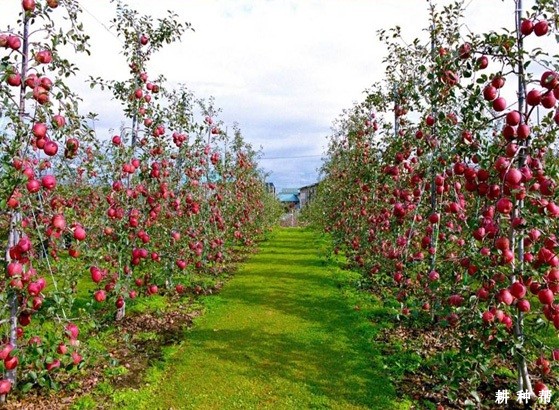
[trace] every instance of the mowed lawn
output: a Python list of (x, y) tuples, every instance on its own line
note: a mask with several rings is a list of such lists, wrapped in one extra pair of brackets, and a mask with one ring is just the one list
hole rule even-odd
[(399, 404), (394, 389), (384, 373), (382, 359), (367, 336), (367, 329), (371, 326), (339, 288), (339, 280), (334, 273), (334, 264), (319, 255), (316, 234), (303, 229), (285, 228), (277, 230), (270, 240), (260, 245), (260, 251), (240, 266), (233, 279), (226, 284), (220, 294), (206, 298), (208, 310), (185, 335), (185, 341), (168, 358), (163, 368), (147, 380), (148, 384), (139, 391), (126, 391), (116, 395), (117, 408), (142, 409), (388, 409), (408, 408), (404, 403)]

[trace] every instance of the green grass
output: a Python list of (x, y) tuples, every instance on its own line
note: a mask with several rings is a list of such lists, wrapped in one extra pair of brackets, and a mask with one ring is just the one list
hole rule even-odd
[(311, 409), (316, 408), (351, 409), (403, 409), (411, 407), (408, 402), (399, 401), (393, 387), (387, 378), (386, 364), (371, 340), (380, 327), (371, 322), (368, 317), (382, 318), (387, 312), (370, 302), (363, 293), (354, 292), (348, 284), (354, 277), (338, 268), (335, 262), (320, 256), (320, 250), (325, 244), (316, 241), (316, 233), (299, 229), (279, 229), (269, 241), (262, 244), (260, 252), (244, 263), (218, 296), (203, 298), (207, 311), (187, 333), (181, 346), (166, 350), (165, 360), (149, 370), (142, 389), (117, 391), (111, 395), (116, 409)]

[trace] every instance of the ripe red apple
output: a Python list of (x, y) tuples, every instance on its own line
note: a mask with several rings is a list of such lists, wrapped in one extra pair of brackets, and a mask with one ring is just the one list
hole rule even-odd
[(119, 296), (115, 302), (115, 307), (118, 309), (120, 309), (124, 307), (125, 303), (124, 298), (121, 296)]
[(507, 113), (506, 119), (506, 123), (511, 126), (517, 126), (520, 122), (521, 118), (521, 114), (516, 110), (514, 110)]
[(559, 73), (552, 71), (547, 70), (543, 73), (540, 80), (540, 85), (545, 88), (549, 90), (553, 90), (555, 88), (559, 85)]
[(28, 285), (27, 289), (29, 294), (32, 296), (37, 296), (41, 291), (42, 290), (40, 284), (36, 282), (30, 282)]
[(47, 91), (51, 90), (53, 85), (52, 81), (48, 78), (48, 77), (44, 76), (40, 78), (40, 87)]
[(140, 41), (141, 45), (147, 45), (149, 41), (149, 37), (146, 35), (141, 35), (140, 37)]
[(23, 266), (21, 263), (17, 262), (10, 262), (7, 267), (7, 275), (10, 277), (18, 276), (22, 274), (23, 272)]
[(500, 75), (496, 75), (496, 76), (492, 78), (491, 85), (497, 89), (498, 89), (502, 88), (505, 84), (505, 78)]
[(81, 226), (76, 226), (74, 230), (74, 231), (73, 235), (76, 240), (81, 241), (85, 239), (86, 237), (86, 233), (85, 229)]
[(530, 135), (531, 130), (529, 126), (526, 124), (520, 124), (517, 128), (517, 135), (518, 139), (523, 140), (527, 139)]
[(428, 276), (431, 281), (437, 281), (440, 277), (439, 273), (435, 270), (431, 270)]
[(541, 100), (541, 103), (544, 108), (549, 109), (554, 108), (557, 102), (557, 100), (553, 93), (549, 92), (545, 94), (544, 94)]
[(12, 370), (16, 368), (19, 362), (18, 357), (9, 355), (5, 360), (4, 358), (4, 365), (6, 370)]
[(547, 20), (539, 20), (534, 26), (534, 32), (536, 36), (543, 36), (547, 34), (548, 32), (549, 26)]
[(32, 128), (33, 135), (37, 138), (46, 138), (47, 128), (46, 124), (42, 123), (38, 122), (40, 123), (35, 123)]
[(0, 396), (6, 395), (10, 392), (11, 388), (11, 383), (10, 381), (6, 379), (2, 379), (1, 381), (0, 379)]
[(4, 345), (2, 345), (2, 347), (0, 350), (0, 360), (4, 361), (10, 354), (13, 350), (14, 348), (12, 344), (8, 343)]
[(55, 179), (54, 175), (44, 175), (41, 179), (41, 184), (45, 189), (50, 190), (54, 189), (56, 186), (56, 177)]
[(534, 26), (533, 22), (530, 20), (526, 19), (522, 19), (520, 26), (520, 32), (524, 35), (526, 36), (531, 34), (533, 32)]
[(55, 128), (60, 129), (66, 125), (66, 120), (63, 115), (57, 114), (55, 115), (54, 115), (52, 119), (52, 123)]
[(34, 179), (27, 181), (26, 187), (29, 193), (36, 193), (40, 191), (41, 185), (41, 184), (38, 180)]
[(493, 101), (492, 106), (495, 111), (500, 112), (505, 110), (507, 106), (507, 105), (506, 101), (504, 97), (499, 97), (494, 100)]
[(491, 85), (487, 85), (483, 90), (483, 98), (487, 101), (493, 101), (496, 97), (497, 99), (497, 89)]
[(48, 372), (50, 372), (60, 367), (61, 363), (59, 359), (55, 359), (50, 362), (45, 362), (45, 367)]
[(520, 282), (516, 281), (508, 288), (513, 296), (518, 299), (522, 299), (526, 294), (526, 286)]
[(481, 55), (477, 60), (477, 65), (478, 69), (484, 69), (488, 67), (489, 61), (488, 57), (484, 55)]
[(120, 136), (116, 135), (112, 137), (112, 141), (113, 145), (117, 146), (121, 145), (122, 141)]
[(511, 168), (506, 174), (505, 176), (505, 180), (508, 185), (513, 188), (519, 187), (518, 186), (522, 179), (522, 174), (519, 170), (515, 168)]
[(74, 365), (78, 365), (82, 360), (83, 359), (81, 355), (78, 352), (74, 351), (71, 354), (72, 362)]
[(495, 207), (498, 212), (504, 214), (509, 214), (511, 213), (513, 208), (513, 204), (511, 200), (509, 198), (503, 197), (497, 201), (496, 206), (497, 207)]
[(92, 280), (96, 283), (98, 283), (102, 281), (104, 276), (104, 274), (102, 270), (94, 266), (93, 266), (91, 267), (90, 268), (90, 272)]
[(542, 391), (547, 390), (548, 390), (548, 387), (541, 381), (537, 381), (534, 385), (534, 395), (535, 393), (536, 397), (540, 397)]
[(42, 86), (38, 86), (34, 88), (33, 93), (33, 97), (39, 104), (43, 105), (49, 102), (49, 96), (48, 89), (47, 89)]
[(545, 305), (550, 305), (552, 304), (554, 299), (554, 295), (552, 291), (549, 289), (540, 289), (538, 293), (538, 298), (541, 303)]
[(35, 0), (22, 0), (22, 8), (27, 12), (33, 12), (35, 9), (36, 5)]
[(78, 326), (73, 323), (69, 323), (65, 328), (66, 334), (67, 334), (69, 338), (74, 340), (78, 338), (79, 332)]
[(470, 43), (465, 43), (459, 46), (459, 57), (462, 59), (466, 59), (470, 57), (471, 55), (472, 47)]
[(503, 137), (508, 141), (512, 141), (516, 136), (516, 130), (513, 126), (509, 125), (505, 125), (503, 128), (502, 133)]
[(7, 76), (6, 81), (8, 85), (15, 87), (21, 86), (21, 75), (18, 73), (12, 73)]
[(94, 297), (96, 301), (100, 303), (105, 301), (106, 299), (106, 294), (104, 290), (98, 290), (94, 293)]
[(9, 35), (7, 39), (7, 43), (8, 47), (14, 50), (18, 50), (21, 46), (21, 39), (17, 36), (13, 35)]
[(493, 313), (490, 311), (485, 311), (482, 315), (482, 319), (484, 323), (488, 324), (494, 321), (495, 317)]
[(57, 154), (58, 150), (58, 145), (55, 141), (49, 140), (47, 140), (43, 148), (44, 153), (49, 156), (53, 156)]
[(67, 354), (68, 350), (68, 348), (65, 344), (61, 342), (58, 346), (57, 349), (57, 353), (63, 355)]
[(527, 93), (526, 97), (526, 101), (528, 105), (535, 106), (539, 105), (541, 101), (541, 93), (539, 90), (533, 89)]
[(50, 51), (48, 50), (40, 50), (35, 56), (35, 60), (40, 64), (48, 64), (52, 62), (52, 55)]
[(529, 301), (526, 299), (519, 299), (517, 303), (517, 308), (522, 312), (529, 312), (531, 308)]

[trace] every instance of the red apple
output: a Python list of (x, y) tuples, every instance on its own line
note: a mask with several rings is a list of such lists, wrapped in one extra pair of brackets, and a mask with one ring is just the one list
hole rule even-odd
[(53, 176), (55, 175), (44, 175), (41, 179), (41, 183), (44, 188), (48, 190), (51, 190), (55, 188), (56, 186), (56, 178)]
[(79, 330), (77, 326), (73, 323), (69, 323), (65, 328), (66, 333), (70, 339), (77, 339), (79, 334)]
[(35, 59), (38, 63), (43, 64), (48, 64), (52, 62), (52, 55), (50, 51), (48, 50), (41, 50), (35, 55)]
[(514, 110), (507, 113), (506, 119), (506, 123), (511, 126), (517, 126), (520, 122), (521, 118), (521, 114), (516, 110)]
[(115, 307), (118, 309), (122, 309), (124, 307), (125, 303), (124, 298), (121, 296), (119, 296), (115, 302)]
[(21, 86), (21, 75), (18, 73), (12, 73), (7, 76), (6, 81), (8, 85), (15, 87)]
[(496, 76), (492, 78), (491, 85), (497, 89), (498, 89), (502, 88), (505, 84), (505, 78), (500, 75), (496, 75)]
[(556, 88), (559, 84), (559, 73), (552, 71), (547, 70), (543, 73), (540, 80), (540, 85), (545, 88), (549, 90), (552, 90)]
[(81, 241), (85, 239), (86, 237), (86, 233), (85, 229), (81, 226), (76, 226), (74, 230), (74, 231), (73, 235), (76, 240)]
[(500, 213), (505, 214), (509, 214), (511, 213), (513, 208), (513, 204), (511, 200), (509, 198), (503, 197), (497, 201), (496, 206), (496, 210)]
[(94, 297), (96, 301), (100, 303), (105, 301), (106, 299), (106, 294), (104, 290), (98, 290), (94, 293)]
[(470, 43), (465, 43), (461, 45), (460, 44), (458, 52), (461, 59), (466, 59), (470, 57), (471, 55), (472, 47)]
[(37, 138), (41, 138), (45, 139), (46, 138), (47, 128), (46, 124), (42, 123), (38, 122), (40, 123), (35, 123), (32, 128), (33, 135)]
[(14, 50), (18, 50), (21, 46), (21, 39), (17, 36), (13, 35), (9, 35), (7, 39), (7, 43), (8, 47)]
[(531, 130), (529, 126), (526, 124), (520, 124), (517, 128), (517, 135), (518, 139), (523, 140), (527, 139), (530, 135)]
[(518, 299), (522, 299), (526, 294), (526, 289), (525, 285), (517, 281), (511, 285), (509, 289), (511, 293), (514, 297)]
[(522, 312), (529, 312), (531, 308), (529, 301), (526, 299), (522, 299), (517, 301), (517, 308)]
[(541, 303), (545, 305), (550, 305), (552, 304), (554, 299), (554, 295), (552, 291), (549, 289), (540, 289), (538, 293), (538, 298)]
[(504, 97), (499, 97), (495, 99), (492, 104), (493, 109), (498, 112), (504, 111), (506, 109), (507, 105), (506, 101)]
[(547, 20), (539, 20), (534, 26), (534, 32), (536, 36), (543, 36), (547, 34), (548, 32), (549, 26)]
[(478, 69), (484, 69), (488, 67), (489, 61), (487, 56), (483, 55), (477, 59), (477, 65)]
[(55, 141), (49, 140), (47, 140), (43, 148), (44, 153), (49, 156), (53, 156), (57, 154), (58, 150), (58, 145)]
[(55, 114), (52, 119), (52, 123), (55, 128), (60, 129), (66, 125), (66, 121), (65, 117), (59, 114)]
[(557, 100), (553, 93), (549, 92), (545, 94), (544, 95), (541, 100), (541, 103), (544, 108), (549, 109), (554, 108), (557, 102)]
[(12, 370), (16, 368), (19, 362), (18, 357), (9, 355), (4, 361), (4, 365), (6, 370)]
[(78, 365), (82, 360), (82, 356), (77, 352), (75, 351), (71, 353), (72, 362), (74, 365)]
[(63, 355), (67, 354), (68, 350), (68, 348), (65, 344), (61, 342), (58, 346), (57, 349), (57, 353)]
[(535, 106), (539, 105), (541, 101), (541, 94), (539, 90), (533, 89), (527, 93), (526, 97), (526, 101), (528, 105)]
[(494, 321), (495, 317), (493, 313), (489, 311), (485, 311), (482, 315), (482, 319), (484, 323), (488, 324)]
[(531, 34), (533, 32), (534, 26), (533, 22), (530, 20), (526, 19), (522, 19), (520, 26), (520, 32), (524, 35), (526, 36)]
[(9, 380), (3, 379), (1, 380), (0, 381), (0, 396), (6, 395), (10, 392), (11, 388), (11, 383)]
[(27, 181), (26, 187), (29, 193), (36, 193), (40, 191), (41, 185), (41, 184), (38, 180), (34, 179)]
[(27, 12), (33, 12), (35, 9), (36, 5), (35, 0), (22, 0), (22, 8)]
[(50, 372), (60, 367), (61, 363), (59, 359), (55, 359), (50, 362), (45, 362), (45, 367), (48, 372)]

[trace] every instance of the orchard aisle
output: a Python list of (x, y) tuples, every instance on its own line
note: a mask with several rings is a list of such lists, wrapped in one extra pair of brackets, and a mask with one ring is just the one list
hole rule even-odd
[(225, 286), (220, 295), (208, 298), (210, 309), (187, 334), (186, 341), (171, 359), (169, 366), (152, 384), (135, 393), (127, 393), (118, 407), (160, 409), (267, 409), (296, 409), (319, 408), (354, 409), (394, 409), (396, 393), (383, 374), (381, 358), (364, 336), (367, 325), (340, 290), (332, 268), (318, 253), (315, 234), (304, 229), (279, 229), (271, 240), (261, 245), (261, 250), (240, 267), (234, 278)]

